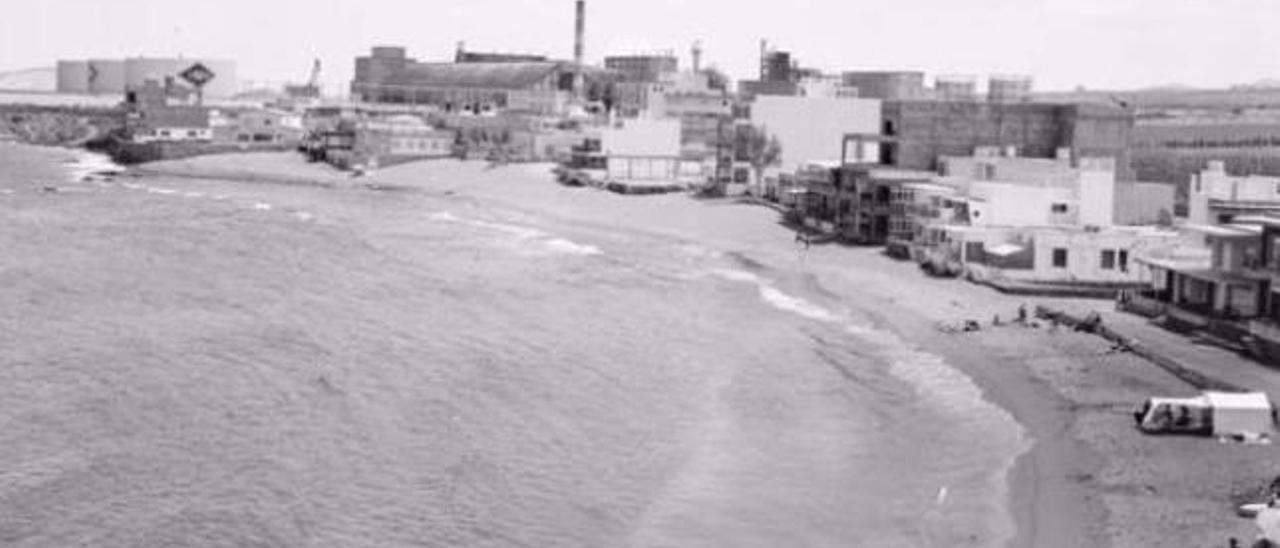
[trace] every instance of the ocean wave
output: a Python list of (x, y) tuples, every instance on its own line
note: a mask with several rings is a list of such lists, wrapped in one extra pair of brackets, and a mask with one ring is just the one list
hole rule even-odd
[(66, 164), (67, 174), (71, 181), (78, 182), (92, 175), (105, 172), (122, 172), (126, 168), (115, 163), (106, 155), (84, 151), (80, 151), (71, 163)]
[(457, 224), (488, 230), (508, 235), (513, 239), (512, 243), (518, 245), (522, 252), (538, 255), (548, 254), (561, 255), (576, 255), (583, 256), (604, 254), (602, 250), (592, 245), (578, 243), (531, 227), (460, 217), (448, 211), (431, 213), (428, 218), (435, 221)]
[(822, 307), (798, 297), (793, 296), (768, 285), (762, 285), (759, 289), (761, 297), (769, 304), (775, 308), (793, 313), (802, 317), (817, 321), (830, 323), (842, 320), (838, 315)]
[(584, 255), (598, 255), (603, 253), (600, 249), (592, 245), (580, 244), (561, 238), (555, 238), (545, 242), (545, 244), (550, 250), (567, 254)]

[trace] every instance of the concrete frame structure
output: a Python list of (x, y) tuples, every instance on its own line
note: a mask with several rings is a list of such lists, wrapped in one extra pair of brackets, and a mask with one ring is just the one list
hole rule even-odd
[(938, 170), (938, 159), (944, 156), (967, 156), (984, 147), (1015, 147), (1021, 157), (1057, 158), (1060, 150), (1068, 150), (1071, 157), (1115, 158), (1118, 180), (1133, 180), (1130, 165), (1130, 138), (1135, 118), (1132, 111), (1100, 105), (1088, 105), (927, 101), (884, 101), (883, 106), (883, 126), (879, 132), (884, 142), (879, 163), (910, 169)]

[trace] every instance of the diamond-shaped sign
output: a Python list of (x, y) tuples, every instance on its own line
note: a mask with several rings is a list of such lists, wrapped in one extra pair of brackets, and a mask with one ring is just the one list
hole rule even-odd
[(179, 76), (196, 87), (202, 87), (210, 81), (216, 76), (210, 69), (201, 63), (196, 63), (179, 74)]

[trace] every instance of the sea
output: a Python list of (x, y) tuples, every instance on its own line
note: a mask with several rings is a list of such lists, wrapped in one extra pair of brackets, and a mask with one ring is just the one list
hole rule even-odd
[(90, 174), (114, 167), (91, 153), (0, 144), (0, 546), (199, 547), (605, 547), (1004, 546), (1013, 536), (1007, 476), (1014, 460), (1029, 444), (1011, 415), (986, 401), (968, 377), (858, 309), (835, 305), (823, 289), (758, 255), (646, 231), (587, 226), (470, 194), (399, 192)]

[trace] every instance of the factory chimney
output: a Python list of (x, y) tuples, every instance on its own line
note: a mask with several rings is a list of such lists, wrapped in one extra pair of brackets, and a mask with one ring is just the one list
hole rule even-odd
[(702, 48), (701, 41), (695, 41), (693, 45), (691, 53), (692, 55), (692, 69), (695, 74), (701, 73), (701, 59), (703, 51)]
[(576, 0), (575, 38), (574, 51), (574, 93), (576, 97), (582, 98), (584, 85), (583, 78), (584, 45), (585, 25), (585, 0)]

